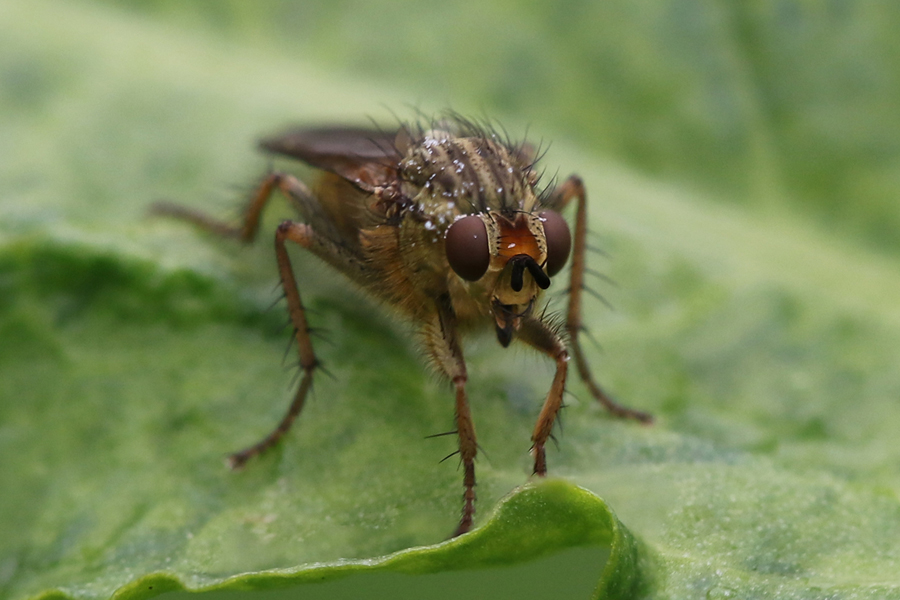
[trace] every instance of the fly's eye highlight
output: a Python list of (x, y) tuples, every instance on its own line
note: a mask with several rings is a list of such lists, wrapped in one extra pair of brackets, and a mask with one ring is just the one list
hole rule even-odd
[(547, 274), (551, 277), (558, 273), (564, 266), (568, 258), (571, 248), (571, 235), (568, 225), (561, 215), (553, 211), (543, 211), (538, 215), (543, 226), (547, 247), (547, 255), (546, 268)]
[(450, 266), (462, 279), (469, 281), (476, 281), (484, 275), (489, 265), (490, 259), (487, 231), (484, 223), (481, 218), (475, 215), (468, 215), (457, 220), (448, 228), (445, 239), (446, 256)]

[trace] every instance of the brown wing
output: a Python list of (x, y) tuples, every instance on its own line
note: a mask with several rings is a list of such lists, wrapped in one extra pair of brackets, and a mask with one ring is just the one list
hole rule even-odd
[(298, 159), (314, 167), (331, 172), (345, 179), (367, 192), (371, 192), (377, 187), (383, 186), (396, 178), (399, 161), (402, 157), (395, 144), (397, 133), (358, 128), (324, 127), (320, 128), (302, 128), (288, 131), (281, 135), (262, 140), (259, 146), (268, 151)]

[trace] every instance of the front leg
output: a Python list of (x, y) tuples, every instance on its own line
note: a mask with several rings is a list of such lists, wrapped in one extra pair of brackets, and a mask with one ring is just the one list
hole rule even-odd
[(553, 358), (556, 363), (556, 371), (554, 377), (532, 435), (532, 452), (534, 459), (534, 468), (533, 473), (539, 476), (545, 476), (547, 471), (545, 445), (551, 435), (553, 426), (562, 404), (566, 381), (569, 356), (566, 346), (560, 335), (545, 323), (534, 317), (528, 317), (523, 322), (518, 334), (519, 339)]
[(566, 329), (573, 358), (581, 378), (593, 396), (597, 400), (611, 413), (619, 417), (634, 419), (643, 423), (652, 423), (653, 417), (648, 413), (626, 407), (616, 402), (596, 383), (586, 360), (580, 343), (579, 336), (584, 327), (582, 319), (582, 300), (585, 287), (585, 260), (587, 231), (586, 192), (582, 180), (574, 174), (555, 189), (548, 203), (553, 209), (558, 211), (565, 207), (573, 198), (577, 198), (577, 204), (572, 253), (572, 259)]
[(477, 444), (475, 431), (466, 393), (467, 372), (459, 338), (456, 315), (448, 294), (438, 298), (434, 315), (431, 321), (427, 322), (422, 331), (426, 350), (437, 368), (454, 384), (456, 397), (455, 411), (460, 457), (464, 472), (464, 500), (461, 518), (453, 537), (469, 532), (473, 524), (475, 511), (475, 460), (477, 452)]

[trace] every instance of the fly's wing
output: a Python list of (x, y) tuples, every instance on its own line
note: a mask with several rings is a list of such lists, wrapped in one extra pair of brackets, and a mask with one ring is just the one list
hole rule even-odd
[(398, 146), (404, 139), (396, 133), (360, 128), (336, 127), (298, 128), (260, 142), (260, 146), (265, 150), (297, 159), (326, 172), (315, 181), (312, 197), (293, 199), (304, 220), (315, 228), (318, 233), (348, 249), (359, 250), (361, 230), (370, 228), (383, 220), (383, 211), (374, 209), (372, 193), (377, 189), (397, 182), (399, 164), (402, 156)]
[(281, 135), (262, 140), (259, 146), (268, 151), (298, 159), (316, 168), (336, 174), (362, 190), (370, 193), (396, 179), (401, 154), (396, 145), (397, 133), (360, 128), (325, 127), (321, 128), (304, 128), (288, 131)]

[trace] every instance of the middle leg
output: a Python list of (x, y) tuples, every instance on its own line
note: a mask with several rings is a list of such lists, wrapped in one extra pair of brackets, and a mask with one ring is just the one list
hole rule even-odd
[(230, 456), (229, 463), (234, 470), (242, 467), (248, 460), (272, 447), (285, 435), (301, 412), (307, 395), (312, 385), (313, 375), (320, 364), (314, 352), (308, 323), (286, 245), (290, 241), (310, 251), (348, 275), (359, 279), (368, 276), (365, 264), (344, 246), (319, 232), (310, 225), (285, 220), (277, 229), (275, 239), (275, 249), (278, 268), (298, 351), (303, 376), (290, 407), (276, 427), (260, 441)]
[(286, 246), (288, 240), (306, 248), (317, 245), (318, 235), (307, 225), (285, 220), (277, 229), (275, 240), (276, 259), (298, 350), (303, 376), (290, 407), (276, 427), (258, 442), (229, 456), (229, 464), (234, 469), (239, 469), (251, 458), (264, 452), (276, 444), (285, 435), (301, 412), (307, 395), (312, 385), (313, 374), (319, 366), (319, 362), (314, 352), (310, 336), (308, 323)]

